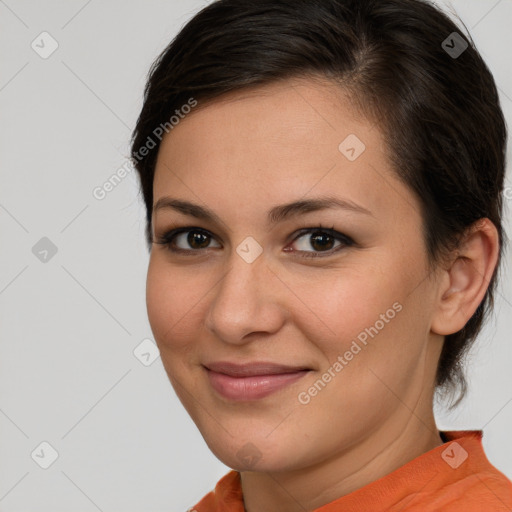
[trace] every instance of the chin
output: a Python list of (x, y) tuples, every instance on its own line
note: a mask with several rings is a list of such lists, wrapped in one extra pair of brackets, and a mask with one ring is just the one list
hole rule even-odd
[(297, 445), (293, 443), (294, 446), (287, 446), (283, 443), (277, 437), (271, 441), (264, 436), (258, 439), (255, 436), (251, 442), (245, 435), (243, 439), (234, 437), (227, 439), (215, 439), (213, 442), (205, 438), (208, 446), (213, 454), (225, 465), (235, 470), (240, 471), (277, 472), (296, 469)]

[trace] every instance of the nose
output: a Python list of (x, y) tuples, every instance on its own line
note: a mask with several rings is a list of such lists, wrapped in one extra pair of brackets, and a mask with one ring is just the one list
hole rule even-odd
[(247, 262), (234, 251), (229, 268), (224, 276), (212, 291), (213, 298), (210, 302), (205, 324), (217, 337), (227, 343), (239, 346), (250, 341), (252, 333), (267, 334), (278, 332), (286, 320), (288, 310), (284, 307), (286, 288), (277, 277), (275, 271), (271, 270), (263, 253), (252, 263)]

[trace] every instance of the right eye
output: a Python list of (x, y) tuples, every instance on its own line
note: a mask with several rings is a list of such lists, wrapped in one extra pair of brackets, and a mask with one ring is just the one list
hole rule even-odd
[[(207, 231), (196, 227), (187, 227), (170, 230), (161, 237), (152, 243), (162, 245), (171, 252), (176, 253), (192, 255), (191, 253), (197, 253), (208, 248), (210, 241), (214, 240), (213, 236)], [(192, 249), (176, 246), (180, 243), (184, 245), (188, 245)]]

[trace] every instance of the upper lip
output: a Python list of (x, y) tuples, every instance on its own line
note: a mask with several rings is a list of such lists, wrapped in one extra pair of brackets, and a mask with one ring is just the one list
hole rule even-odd
[(270, 362), (261, 361), (242, 364), (225, 361), (221, 361), (204, 364), (206, 368), (215, 372), (237, 377), (291, 373), (311, 369), (304, 366), (291, 366), (278, 364)]

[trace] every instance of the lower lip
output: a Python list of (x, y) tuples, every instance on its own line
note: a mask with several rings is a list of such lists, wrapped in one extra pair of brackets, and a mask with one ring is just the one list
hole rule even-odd
[(308, 373), (309, 370), (300, 371), (291, 373), (270, 375), (262, 375), (243, 377), (235, 377), (219, 373), (206, 369), (210, 383), (214, 390), (227, 399), (241, 401), (245, 401), (261, 399), (298, 380)]

